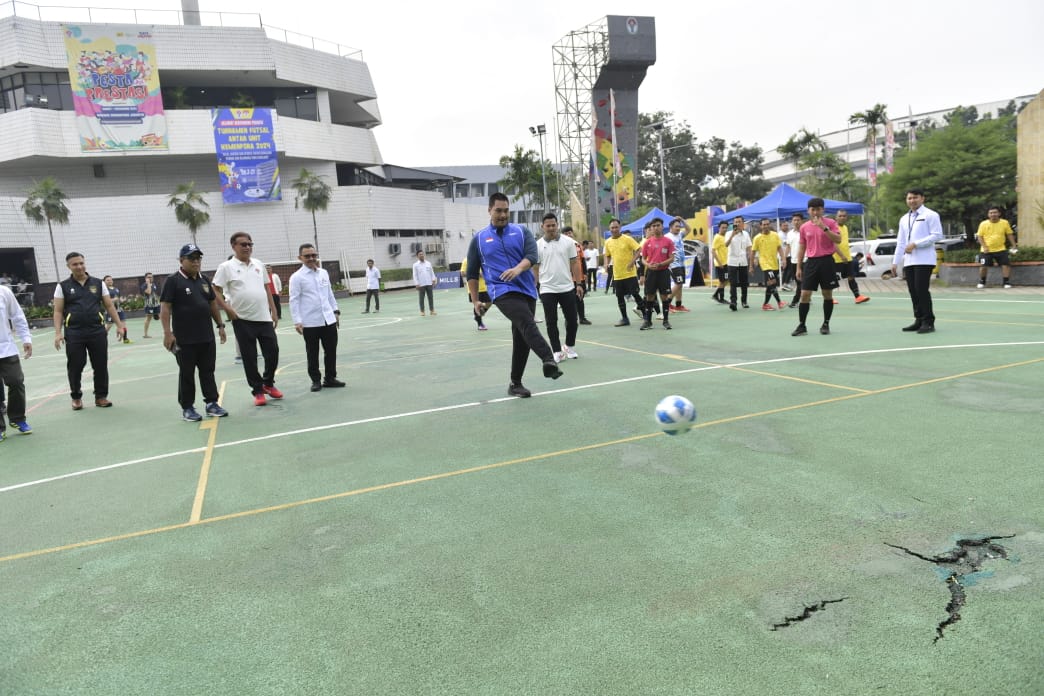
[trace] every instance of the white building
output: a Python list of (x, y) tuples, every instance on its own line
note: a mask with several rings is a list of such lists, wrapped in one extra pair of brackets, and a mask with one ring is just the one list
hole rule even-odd
[[(868, 163), (865, 126), (860, 125), (826, 133), (818, 134), (830, 150), (849, 163), (856, 176), (865, 179), (867, 175)], [(766, 151), (763, 176), (774, 185), (782, 182), (794, 184), (803, 178), (808, 172), (798, 170), (794, 162), (784, 159), (776, 149)], [(931, 121), (937, 126), (945, 126), (945, 116), (952, 112), (955, 106), (946, 109), (892, 118), (895, 134), (908, 130), (912, 121), (921, 130)], [(1027, 95), (1005, 100), (972, 105), (976, 108), (980, 118), (987, 116), (994, 117), (1013, 100), (1018, 108), (1033, 99), (1035, 95)], [(877, 141), (878, 173), (884, 173), (882, 162), (885, 144), (884, 130), (880, 126)]]
[[(303, 167), (324, 176), (334, 190), (328, 210), (317, 214), (319, 242), (325, 262), (339, 262), (342, 269), (360, 270), (371, 257), (383, 268), (409, 267), (416, 244), (432, 250), (433, 263), (460, 261), (472, 232), (489, 223), (486, 208), (446, 200), (439, 190), (452, 176), (385, 166), (374, 132), (381, 122), (375, 86), (360, 53), (330, 43), (325, 51), (286, 42), (286, 33), (263, 25), (255, 15), (251, 27), (178, 24), (178, 13), (148, 12), (167, 121), (169, 145), (168, 151), (82, 153), (72, 108), (62, 23), (86, 25), (78, 8), (46, 8), (13, 2), (0, 10), (0, 44), (0, 270), (27, 277), (38, 289), (37, 302), (48, 295), (55, 282), (66, 275), (63, 258), (71, 249), (85, 254), (91, 274), (139, 279), (147, 270), (162, 276), (177, 268), (177, 249), (189, 240), (188, 230), (176, 221), (167, 201), (179, 183), (195, 182), (210, 204), (211, 221), (197, 235), (205, 255), (204, 270), (211, 270), (230, 253), (228, 238), (237, 229), (252, 233), (258, 258), (272, 264), (296, 260), (298, 244), (312, 239), (312, 216), (296, 206), (289, 183)], [(231, 106), (243, 98), (274, 110), (274, 135), (282, 177), (283, 201), (224, 206), (220, 192), (210, 108)], [(69, 198), (70, 224), (53, 228), (60, 273), (55, 275), (46, 226), (30, 222), (20, 209), (35, 180), (54, 175)], [(131, 10), (121, 18), (108, 11), (106, 22), (144, 25)], [(70, 12), (69, 17), (39, 17), (44, 12)]]

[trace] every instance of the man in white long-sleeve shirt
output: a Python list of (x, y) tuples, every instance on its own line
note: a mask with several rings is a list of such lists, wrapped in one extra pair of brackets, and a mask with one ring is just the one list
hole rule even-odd
[[(314, 246), (307, 243), (299, 247), (299, 259), (303, 266), (291, 276), (289, 283), (289, 302), (296, 332), (304, 336), (307, 362), (307, 372), (312, 381), (311, 392), (318, 392), (324, 387), (334, 388), (346, 386), (344, 382), (337, 379), (336, 354), (340, 313), (332, 288), (328, 272), (319, 265), (319, 256)], [(325, 380), (319, 368), (319, 350), (321, 344), (324, 356)]]
[(23, 311), (9, 287), (5, 285), (0, 285), (0, 377), (7, 389), (7, 416), (0, 415), (0, 442), (5, 438), (5, 420), (9, 417), (12, 427), (22, 434), (29, 434), (33, 431), (25, 419), (26, 399), (23, 373), (19, 357), (19, 352), (11, 331), (12, 327), (22, 341), (25, 359), (31, 358), (32, 352), (32, 340), (28, 325)]
[(417, 288), (420, 307), (420, 312), (421, 316), (425, 316), (425, 309), (424, 300), (427, 296), (428, 303), (428, 307), (432, 316), (436, 315), (433, 303), (433, 288), (437, 282), (437, 278), (430, 262), (425, 260), (425, 255), (423, 251), (417, 251), (417, 260), (413, 265), (412, 270), (414, 283)]
[[(901, 261), (914, 311), (914, 323), (901, 330), (923, 334), (935, 332), (935, 320), (930, 289), (931, 273), (937, 262), (935, 243), (943, 240), (943, 232), (939, 215), (934, 211), (924, 206), (925, 196), (922, 189), (915, 188), (907, 191), (905, 200), (910, 211), (899, 220), (896, 259)], [(892, 264), (893, 278), (897, 272), (897, 263)]]

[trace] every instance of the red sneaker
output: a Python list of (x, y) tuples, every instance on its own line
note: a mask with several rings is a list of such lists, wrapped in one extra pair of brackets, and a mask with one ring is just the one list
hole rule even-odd
[(690, 310), (686, 307), (683, 305), (673, 305), (673, 310), (677, 312), (689, 312)]
[(268, 403), (265, 396), (264, 393), (254, 395), (254, 400), (255, 406), (264, 406)]
[(859, 294), (861, 295), (856, 296), (855, 301), (856, 304), (859, 304), (867, 302), (871, 299), (870, 298), (866, 296)]
[(775, 306), (774, 308), (771, 304), (765, 303), (762, 307), (763, 311), (775, 311)]
[(283, 393), (273, 386), (264, 385), (262, 388), (264, 394), (274, 399), (278, 400), (283, 398)]
[(781, 310), (785, 308), (787, 306), (785, 302), (780, 301), (779, 303), (778, 301), (778, 308)]

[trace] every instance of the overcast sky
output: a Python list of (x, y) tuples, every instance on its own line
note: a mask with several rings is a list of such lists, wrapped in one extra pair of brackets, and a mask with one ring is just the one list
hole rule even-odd
[[(198, 0), (201, 11), (259, 12), (264, 23), (362, 49), (374, 80), (383, 122), (375, 133), (386, 162), (406, 166), (492, 164), (518, 144), (539, 149), (527, 127), (545, 122), (553, 134), (557, 111), (551, 46), (567, 34), (609, 14), (651, 16), (656, 19), (657, 59), (638, 92), (641, 112), (673, 111), (676, 121), (686, 121), (700, 140), (715, 136), (773, 149), (801, 127), (825, 133), (845, 128), (848, 115), (882, 102), (893, 118), (915, 113), (1039, 93), (1044, 87), (1044, 52), (1040, 48), (1044, 26), (1044, 3), (1040, 0), (953, 0), (852, 2), (753, 0), (694, 2), (646, 0), (630, 3), (536, 0), (482, 4), (401, 0), (331, 2), (327, 0)], [(94, 5), (180, 9), (179, 0), (100, 0)], [(553, 137), (544, 144), (553, 159)]]

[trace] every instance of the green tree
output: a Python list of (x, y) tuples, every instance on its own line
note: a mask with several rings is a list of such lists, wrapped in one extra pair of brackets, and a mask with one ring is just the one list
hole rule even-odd
[(302, 168), (299, 173), (298, 177), (291, 182), (291, 187), (295, 192), (295, 209), (302, 207), (311, 214), (313, 222), (313, 243), (317, 252), (319, 251), (316, 212), (327, 210), (332, 194), (332, 189), (324, 180), (323, 176)]
[(992, 203), (1010, 209), (1016, 202), (1016, 138), (1015, 117), (1010, 115), (966, 124), (967, 119), (960, 117), (951, 120), (949, 124), (919, 136), (917, 150), (900, 152), (896, 160), (894, 175), (882, 175), (881, 197), (884, 203), (887, 219), (897, 220), (905, 210), (905, 192), (910, 188), (924, 188), (928, 197), (928, 205), (939, 213), (945, 222), (958, 222), (963, 224), (965, 234), (972, 234)]
[(771, 184), (762, 177), (763, 153), (759, 145), (745, 146), (737, 140), (727, 144), (722, 138), (713, 137), (708, 141), (700, 145), (701, 155), (707, 158), (711, 171), (709, 182), (710, 186), (703, 190), (707, 195), (701, 203), (708, 205), (714, 202), (725, 202), (730, 205), (757, 200), (765, 195), (771, 188)]
[(827, 151), (827, 144), (817, 134), (813, 133), (803, 126), (798, 132), (793, 135), (783, 144), (776, 148), (777, 152), (785, 158), (797, 164), (805, 155)]
[(209, 205), (200, 192), (196, 189), (194, 181), (186, 184), (179, 184), (168, 200), (168, 207), (172, 207), (178, 222), (188, 227), (193, 244), (197, 244), (197, 232), (210, 221)]
[(857, 177), (852, 170), (850, 165), (839, 155), (828, 151), (812, 151), (802, 156), (797, 165), (800, 169), (809, 172), (798, 185), (802, 192), (826, 198), (867, 204), (871, 197), (870, 187), (866, 181)]
[(864, 111), (853, 113), (849, 118), (849, 124), (865, 125), (867, 129), (865, 141), (868, 145), (873, 145), (876, 143), (877, 131), (878, 126), (882, 126), (888, 121), (887, 112), (887, 106), (883, 104), (879, 103)]
[(55, 178), (49, 176), (38, 182), (34, 182), (34, 186), (29, 190), (27, 200), (22, 204), (22, 209), (27, 218), (36, 223), (46, 222), (48, 228), (50, 244), (56, 279), (61, 278), (58, 265), (52, 223), (63, 225), (68, 224), (70, 213), (64, 201), (68, 199)]
[(535, 198), (542, 199), (542, 185), (539, 154), (532, 149), (526, 150), (520, 145), (515, 145), (513, 154), (502, 156), (499, 161), (499, 165), (508, 171), (503, 178), (497, 182), (502, 191), (509, 195), (522, 198), (523, 206), (526, 210), (530, 209), (530, 203)]

